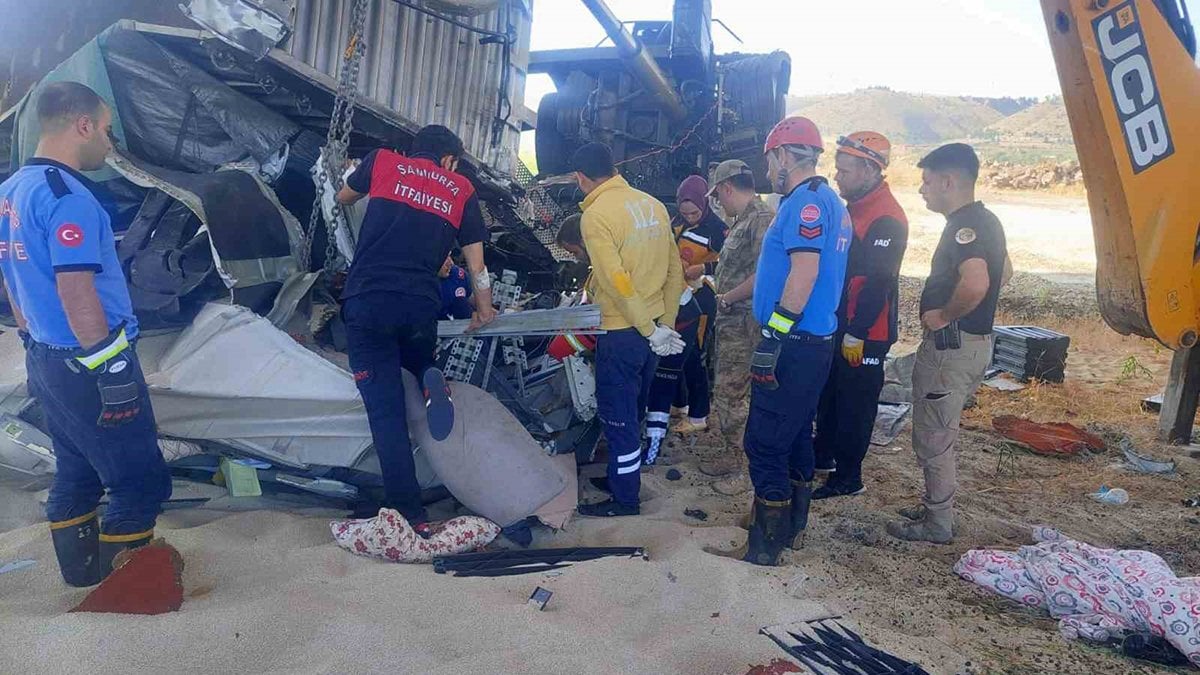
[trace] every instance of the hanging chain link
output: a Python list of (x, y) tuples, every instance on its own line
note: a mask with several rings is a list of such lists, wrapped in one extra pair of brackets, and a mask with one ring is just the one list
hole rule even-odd
[[(335, 193), (344, 185), (343, 173), (346, 162), (354, 112), (359, 93), (357, 82), (366, 46), (365, 27), (370, 0), (353, 0), (349, 42), (345, 50), (326, 142), (322, 152), (323, 161), (319, 161), (316, 169), (316, 193), (301, 255), (302, 268), (308, 270), (311, 264), (311, 254), (318, 222), (322, 218), (326, 183), (331, 184)], [(324, 267), (327, 276), (331, 274), (338, 255), (337, 242), (337, 228), (345, 227), (349, 230), (344, 207), (335, 203), (333, 211), (333, 222), (327, 223), (327, 237)]]

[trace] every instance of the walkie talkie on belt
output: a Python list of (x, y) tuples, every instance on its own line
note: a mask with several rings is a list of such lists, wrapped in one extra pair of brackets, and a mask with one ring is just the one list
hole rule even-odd
[(933, 332), (933, 336), (936, 350), (941, 351), (952, 349), (958, 349), (962, 347), (961, 332), (958, 322), (954, 321), (943, 328)]

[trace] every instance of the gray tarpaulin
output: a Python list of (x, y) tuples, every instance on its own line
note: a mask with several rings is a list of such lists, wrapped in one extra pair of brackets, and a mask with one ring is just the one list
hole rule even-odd
[(284, 463), (354, 466), (372, 443), (363, 405), (350, 374), (305, 348), (262, 317), (241, 306), (208, 304), (165, 352), (147, 377), (161, 434), (182, 438), (227, 442), (254, 449), (255, 453)]

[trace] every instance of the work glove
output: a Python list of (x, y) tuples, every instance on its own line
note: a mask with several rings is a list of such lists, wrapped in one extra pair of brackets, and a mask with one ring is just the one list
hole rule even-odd
[(120, 324), (106, 339), (89, 349), (81, 351), (68, 360), (68, 366), (77, 372), (87, 372), (96, 376), (102, 404), (101, 412), (96, 424), (101, 427), (115, 427), (123, 425), (135, 419), (141, 411), (140, 386), (136, 377), (133, 350), (125, 335), (124, 324)]
[(767, 390), (773, 390), (779, 387), (775, 372), (783, 341), (791, 332), (796, 322), (800, 320), (801, 316), (793, 313), (777, 304), (766, 326), (762, 328), (762, 339), (752, 355), (751, 368), (751, 379), (757, 384)]
[(664, 357), (674, 355), (681, 353), (685, 347), (685, 343), (680, 334), (675, 331), (660, 324), (656, 324), (654, 332), (647, 338), (650, 344), (651, 349), (657, 356)]
[(844, 337), (842, 342), (841, 351), (844, 359), (853, 367), (858, 367), (862, 364), (864, 353), (864, 341), (847, 333)]

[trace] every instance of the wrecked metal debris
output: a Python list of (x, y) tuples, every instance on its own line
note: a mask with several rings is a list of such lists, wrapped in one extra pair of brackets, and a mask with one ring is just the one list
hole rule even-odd
[(509, 336), (552, 335), (569, 332), (578, 334), (603, 333), (599, 328), (601, 319), (599, 306), (595, 305), (585, 305), (558, 309), (538, 310), (528, 310), (500, 315), (491, 324), (466, 334), (471, 320), (440, 321), (438, 325), (438, 338)]
[(562, 567), (563, 563), (587, 561), (605, 557), (637, 557), (649, 559), (645, 549), (640, 547), (582, 547), (578, 548), (538, 549), (518, 551), (505, 551), (439, 556), (433, 558), (434, 569), (438, 573), (456, 572), (455, 576), (481, 576), (485, 573), (498, 572), (505, 570), (522, 570), (514, 573), (527, 573), (545, 571)]
[(1022, 381), (1035, 379), (1058, 383), (1064, 382), (1065, 374), (1065, 363), (1071, 338), (1063, 334), (1034, 326), (996, 326), (994, 330), (995, 344), (992, 365), (1012, 374)]
[(890, 675), (894, 674), (919, 675), (929, 675), (922, 667), (867, 644), (861, 636), (836, 620), (827, 625), (825, 620), (761, 628), (760, 634), (767, 636), (789, 655), (814, 672), (831, 672), (848, 675)]

